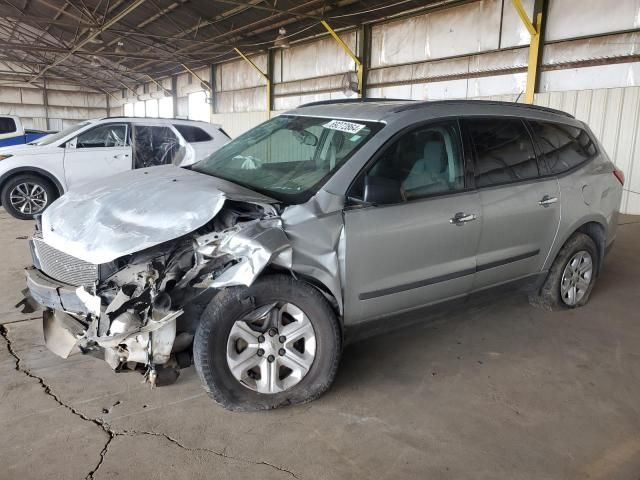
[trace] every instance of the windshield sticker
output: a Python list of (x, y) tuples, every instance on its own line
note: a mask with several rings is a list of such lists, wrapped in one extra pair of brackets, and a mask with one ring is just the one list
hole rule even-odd
[(351, 142), (355, 142), (358, 141), (361, 137), (362, 139), (361, 135), (354, 135), (349, 139)]
[(365, 127), (365, 125), (345, 121), (337, 120), (333, 120), (322, 126), (326, 128), (335, 130), (354, 134), (356, 133)]

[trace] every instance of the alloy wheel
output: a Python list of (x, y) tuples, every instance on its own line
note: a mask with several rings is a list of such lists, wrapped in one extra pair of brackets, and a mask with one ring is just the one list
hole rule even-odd
[(561, 297), (564, 303), (569, 306), (575, 306), (580, 302), (587, 292), (593, 276), (593, 260), (590, 254), (586, 251), (582, 250), (573, 255), (565, 267), (562, 276), (560, 285)]
[(227, 362), (232, 375), (245, 387), (263, 394), (273, 394), (284, 391), (296, 385), (305, 377), (312, 365), (316, 354), (316, 336), (312, 323), (304, 312), (293, 304), (277, 302), (257, 308), (233, 324), (227, 342)]
[(25, 182), (16, 185), (9, 193), (9, 197), (12, 207), (23, 214), (29, 215), (39, 213), (46, 207), (48, 200), (47, 194), (44, 188), (38, 184), (29, 182)]

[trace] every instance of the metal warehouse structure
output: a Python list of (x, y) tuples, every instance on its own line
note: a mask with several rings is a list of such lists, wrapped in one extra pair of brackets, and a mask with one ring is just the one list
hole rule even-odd
[(628, 174), (621, 211), (640, 214), (640, 0), (584, 0), (578, 3), (574, 0), (452, 0), (430, 1), (398, 0), (313, 0), (298, 2), (286, 0), (174, 0), (2, 0), (0, 6), (0, 113), (20, 114), (29, 126), (54, 129), (85, 118), (113, 115), (179, 116), (219, 122), (234, 136), (276, 114), (305, 102), (361, 96), (432, 100), (462, 98), (484, 98), (525, 101), (562, 109), (588, 122), (618, 166)]

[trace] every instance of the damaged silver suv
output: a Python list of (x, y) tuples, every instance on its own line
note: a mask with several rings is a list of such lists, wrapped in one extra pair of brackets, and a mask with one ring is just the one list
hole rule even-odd
[(534, 303), (553, 310), (585, 305), (613, 239), (624, 179), (585, 124), (564, 113), (539, 107), (481, 101), (405, 102), (391, 100), (308, 104), (259, 125), (192, 167), (159, 166), (125, 173), (69, 191), (43, 213), (31, 244), (34, 266), (27, 270), (28, 298), (44, 307), (44, 333), (47, 347), (64, 358), (75, 349), (102, 357), (116, 372), (138, 370), (154, 385), (174, 382), (181, 367), (194, 363), (206, 391), (224, 407), (237, 410), (267, 409), (312, 400), (328, 389), (336, 374), (344, 340), (372, 325), (396, 325), (410, 316), (428, 318), (428, 307), (457, 304), (471, 295), (515, 285), (525, 287)]

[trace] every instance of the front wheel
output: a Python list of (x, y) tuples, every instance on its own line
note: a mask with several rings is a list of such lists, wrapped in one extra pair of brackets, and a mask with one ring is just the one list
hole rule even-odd
[(29, 174), (19, 174), (9, 180), (2, 189), (1, 196), (2, 205), (9, 214), (16, 218), (24, 220), (32, 219), (35, 214), (42, 213), (56, 197), (57, 192), (51, 183), (38, 176)]
[(310, 285), (285, 275), (269, 275), (259, 279), (249, 287), (233, 287), (224, 289), (212, 299), (203, 314), (194, 339), (194, 362), (204, 387), (217, 403), (230, 410), (259, 410), (306, 402), (318, 397), (329, 388), (336, 374), (341, 351), (341, 332), (334, 312), (320, 292)]

